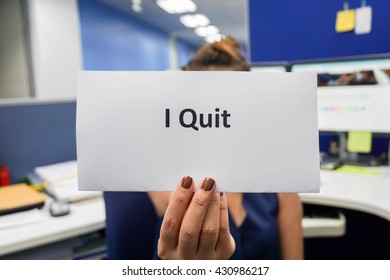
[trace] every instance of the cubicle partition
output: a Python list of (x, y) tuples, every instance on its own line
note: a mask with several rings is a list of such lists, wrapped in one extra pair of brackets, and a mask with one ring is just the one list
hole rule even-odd
[(75, 132), (76, 114), (76, 100), (46, 101), (28, 100), (30, 101), (20, 101), (0, 103), (0, 163), (9, 167), (12, 183), (20, 182), (27, 173), (32, 171), (34, 167), (56, 163), (64, 161), (76, 159), (76, 136)]

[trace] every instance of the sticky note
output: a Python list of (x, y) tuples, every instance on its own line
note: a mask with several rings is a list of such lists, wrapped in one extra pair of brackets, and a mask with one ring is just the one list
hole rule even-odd
[(370, 6), (366, 6), (356, 9), (355, 14), (356, 12), (355, 19), (355, 34), (359, 35), (371, 33), (372, 19), (372, 9)]
[(368, 153), (371, 152), (372, 138), (372, 133), (370, 132), (356, 131), (351, 131), (349, 132), (348, 133), (348, 139), (347, 150), (350, 152)]
[(337, 12), (336, 20), (336, 24), (335, 31), (339, 33), (352, 31), (355, 27), (355, 11), (353, 10), (343, 10)]
[(85, 71), (79, 73), (77, 104), (77, 145), (78, 185), (80, 190), (137, 191), (172, 191), (183, 176), (192, 176), (196, 187), (204, 177), (212, 177), (216, 180), (217, 191), (230, 192), (319, 192), (320, 181), (316, 85), (316, 73), (277, 73), (213, 71), (155, 72), (125, 72)]
[(377, 176), (382, 174), (384, 172), (377, 170), (373, 170), (366, 168), (364, 168), (363, 173), (364, 174), (368, 175), (372, 175)]
[(362, 173), (364, 168), (365, 167), (358, 166), (344, 165), (336, 170), (338, 171), (336, 172), (353, 173)]
[(357, 174), (372, 175), (377, 176), (381, 174), (382, 174), (382, 172), (378, 170), (373, 170), (365, 167), (359, 166), (345, 165), (335, 170), (338, 172), (347, 173)]

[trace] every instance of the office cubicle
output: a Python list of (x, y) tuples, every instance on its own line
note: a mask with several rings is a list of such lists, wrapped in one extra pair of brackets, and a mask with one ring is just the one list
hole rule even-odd
[(0, 104), (0, 163), (9, 167), (12, 183), (23, 181), (23, 176), (32, 171), (34, 167), (51, 164), (64, 161), (76, 159), (76, 135), (75, 131), (76, 117), (76, 101), (71, 99), (58, 101), (44, 101), (28, 99), (26, 100), (2, 101)]
[[(318, 114), (321, 151), (328, 155), (332, 153), (331, 149), (332, 143), (336, 143), (337, 147), (334, 156), (339, 163), (369, 166), (388, 165), (390, 130), (390, 107), (390, 54), (383, 55), (377, 55), (306, 61), (296, 61), (291, 64), (291, 72), (303, 72), (307, 71), (317, 73)], [(331, 187), (337, 185), (340, 191), (345, 192), (345, 202), (337, 204), (346, 218), (346, 236), (334, 239), (325, 238), (305, 240), (306, 258), (371, 259), (387, 259), (390, 255), (379, 248), (390, 245), (390, 239), (386, 233), (390, 231), (390, 225), (388, 221), (362, 207), (350, 207), (346, 201), (350, 200), (357, 204), (372, 195), (382, 196), (378, 191), (383, 189), (386, 179), (386, 167), (379, 168), (380, 172), (363, 175), (357, 173), (358, 169), (350, 169), (356, 173), (326, 172), (322, 175), (322, 188)], [(372, 143), (370, 151), (366, 153), (352, 153), (347, 151), (348, 131), (372, 132)], [(361, 199), (354, 200), (355, 195), (361, 191), (359, 183), (364, 181), (365, 194)], [(333, 183), (327, 182), (328, 177), (334, 179)], [(349, 195), (348, 190), (352, 191)]]

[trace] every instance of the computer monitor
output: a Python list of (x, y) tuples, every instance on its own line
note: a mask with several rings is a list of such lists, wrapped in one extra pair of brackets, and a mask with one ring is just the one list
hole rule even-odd
[(286, 66), (285, 65), (275, 64), (259, 64), (257, 65), (252, 65), (250, 68), (251, 71), (256, 72), (269, 72), (273, 73), (282, 72), (286, 72), (287, 70)]
[(292, 72), (313, 72), (317, 73), (318, 97), (318, 122), (320, 131), (334, 131), (338, 132), (353, 131), (369, 131), (379, 133), (390, 133), (390, 56), (389, 58), (365, 59), (325, 62), (296, 64), (292, 65)]

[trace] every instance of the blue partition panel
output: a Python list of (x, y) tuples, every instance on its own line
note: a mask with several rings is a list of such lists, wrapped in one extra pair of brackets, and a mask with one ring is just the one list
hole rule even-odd
[(34, 167), (44, 165), (51, 164), (63, 161), (76, 159), (76, 136), (75, 132), (76, 112), (76, 101), (67, 101), (54, 103), (51, 102), (43, 103), (34, 102), (22, 104), (16, 104), (0, 105), (0, 163), (7, 165), (10, 169), (11, 175), (11, 179), (13, 183), (21, 181), (24, 175), (33, 170)]
[[(389, 34), (390, 26), (389, 16), (390, 12), (390, 1), (380, 0), (365, 1), (373, 8), (372, 33), (365, 35), (355, 35), (354, 32), (340, 33), (335, 32), (336, 11), (342, 10), (344, 1), (334, 0), (318, 0), (314, 1), (300, 0), (291, 1), (273, 0), (249, 0), (251, 62), (304, 60), (350, 56), (386, 53), (390, 52), (390, 38)], [(361, 6), (361, 0), (349, 0), (350, 8), (356, 9)]]

